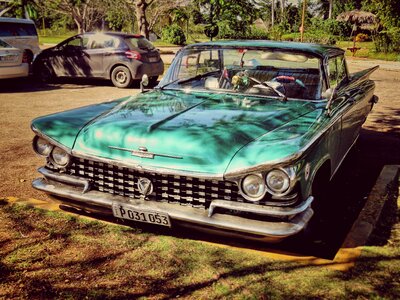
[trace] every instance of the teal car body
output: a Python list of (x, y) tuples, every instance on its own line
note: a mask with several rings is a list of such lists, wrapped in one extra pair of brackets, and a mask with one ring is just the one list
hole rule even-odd
[(37, 118), (32, 123), (32, 129), (36, 134), (33, 145), (36, 152), (46, 157), (46, 165), (38, 170), (44, 176), (33, 181), (34, 187), (60, 198), (71, 205), (136, 221), (168, 226), (178, 224), (228, 232), (249, 238), (258, 237), (280, 240), (300, 232), (306, 227), (313, 215), (313, 203), (320, 200), (322, 187), (332, 178), (359, 135), (360, 129), (377, 98), (373, 94), (375, 85), (368, 77), (375, 68), (352, 74), (348, 73), (343, 50), (323, 45), (261, 41), (226, 41), (189, 45), (179, 52), (159, 85), (153, 90), (130, 97)]

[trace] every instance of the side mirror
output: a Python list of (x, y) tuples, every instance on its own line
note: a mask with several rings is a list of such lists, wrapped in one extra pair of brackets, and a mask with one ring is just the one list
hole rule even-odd
[(331, 89), (333, 88), (328, 88), (322, 95), (322, 96), (327, 98), (328, 100), (327, 104), (325, 108), (326, 112), (326, 115), (330, 117), (331, 115), (331, 105), (333, 100), (337, 95), (337, 88)]
[(144, 87), (147, 87), (149, 84), (149, 78), (147, 74), (144, 74), (142, 77), (140, 84), (141, 92), (145, 91), (144, 90)]
[(332, 96), (334, 90), (331, 88), (327, 89), (324, 93), (323, 91), (321, 95), (323, 98), (327, 98), (329, 100)]

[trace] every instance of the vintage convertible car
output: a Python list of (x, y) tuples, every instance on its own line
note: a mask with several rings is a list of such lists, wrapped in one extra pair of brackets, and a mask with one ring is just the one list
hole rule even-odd
[(34, 150), (46, 158), (46, 165), (37, 170), (44, 176), (33, 181), (33, 187), (55, 196), (70, 205), (97, 212), (112, 214), (116, 217), (165, 226), (181, 225), (254, 238), (263, 238), (277, 241), (301, 232), (312, 218), (314, 205), (322, 200), (324, 190), (358, 137), (360, 129), (377, 98), (373, 94), (375, 85), (368, 77), (377, 67), (349, 75), (343, 50), (325, 45), (260, 41), (222, 41), (190, 45), (178, 52), (165, 76), (155, 89), (134, 96), (37, 118), (31, 124), (36, 135), (33, 141)]

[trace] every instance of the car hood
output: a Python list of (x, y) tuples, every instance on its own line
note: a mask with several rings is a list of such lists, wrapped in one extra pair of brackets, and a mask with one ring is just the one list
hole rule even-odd
[[(276, 99), (267, 99), (238, 95), (198, 93), (166, 90), (157, 90), (136, 96), (117, 105), (109, 111), (99, 116), (84, 126), (77, 135), (73, 149), (76, 153), (116, 160), (120, 160), (145, 167), (165, 168), (190, 172), (214, 174), (223, 174), (234, 157), (241, 149), (270, 132), (314, 110), (315, 106), (311, 103), (302, 101), (292, 101), (282, 102)], [(148, 155), (136, 152), (140, 149), (145, 150), (153, 157), (142, 157)]]

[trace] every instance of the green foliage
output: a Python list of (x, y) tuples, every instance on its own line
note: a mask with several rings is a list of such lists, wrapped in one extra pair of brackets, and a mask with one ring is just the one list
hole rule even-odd
[(319, 18), (311, 18), (310, 23), (308, 28), (306, 28), (306, 32), (312, 32), (323, 33), (327, 35), (337, 36), (341, 38), (342, 39), (346, 39), (350, 37), (352, 29), (351, 23), (337, 21), (332, 19), (323, 20)]
[(175, 24), (171, 24), (173, 25), (166, 26), (162, 31), (162, 37), (163, 41), (173, 44), (178, 45), (184, 45), (186, 42), (186, 38), (184, 32), (181, 27)]
[[(305, 31), (303, 38), (303, 42), (314, 43), (322, 44), (333, 45), (338, 41), (338, 37), (333, 35), (326, 34), (326, 32), (320, 31), (307, 31), (306, 33)], [(281, 39), (287, 41), (294, 41), (298, 42), (301, 41), (301, 34), (299, 33), (289, 33), (291, 34), (286, 34), (282, 35)]]
[(375, 51), (378, 52), (382, 52), (386, 53), (391, 52), (400, 52), (400, 27), (393, 27), (387, 30), (383, 30), (378, 33), (374, 35), (374, 41)]
[(381, 24), (386, 28), (396, 27), (400, 27), (400, 0), (363, 0), (363, 9), (371, 12), (377, 15), (379, 19)]
[(194, 2), (199, 8), (198, 13), (199, 11), (203, 17), (196, 16), (196, 22), (202, 21), (203, 23), (213, 25), (222, 23), (227, 26), (229, 30), (240, 31), (247, 31), (249, 26), (259, 17), (259, 11), (252, 0), (233, 0), (229, 1), (221, 0), (194, 0)]
[(257, 40), (268, 39), (269, 37), (268, 33), (264, 30), (261, 29), (254, 26), (250, 26), (246, 31), (242, 30), (239, 31), (232, 28), (231, 28), (229, 23), (227, 22), (218, 22), (219, 30), (218, 38), (223, 39), (253, 39)]
[[(361, 7), (361, 0), (342, 0), (338, 1), (333, 1), (332, 6), (332, 17), (333, 19), (341, 13), (346, 11), (350, 11), (356, 9), (360, 9)], [(324, 19), (328, 19), (329, 9), (329, 0), (317, 0), (319, 1), (315, 1), (313, 9), (320, 15), (322, 15)]]
[(400, 0), (363, 0), (363, 9), (370, 11), (376, 14), (383, 29), (373, 35), (375, 51), (387, 53), (392, 52), (400, 52)]

